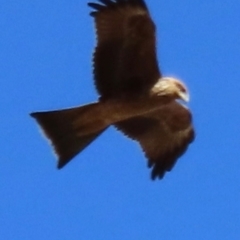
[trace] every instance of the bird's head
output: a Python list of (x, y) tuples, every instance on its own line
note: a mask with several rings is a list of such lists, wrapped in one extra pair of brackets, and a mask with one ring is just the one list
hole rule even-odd
[(160, 78), (158, 82), (152, 87), (151, 91), (151, 95), (153, 96), (157, 96), (161, 97), (161, 96), (165, 97), (169, 97), (171, 99), (180, 99), (184, 101), (184, 102), (188, 102), (190, 97), (187, 89), (185, 85), (179, 80), (175, 78), (171, 77), (162, 77), (164, 78)]

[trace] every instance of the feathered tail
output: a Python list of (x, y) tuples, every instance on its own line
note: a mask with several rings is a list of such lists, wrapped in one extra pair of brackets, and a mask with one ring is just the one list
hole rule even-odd
[(79, 153), (85, 148), (93, 141), (108, 127), (101, 118), (101, 105), (98, 103), (94, 103), (79, 107), (68, 109), (54, 111), (44, 112), (35, 112), (30, 114), (39, 124), (48, 138), (49, 138), (59, 159), (58, 160), (58, 167), (59, 169), (66, 165), (71, 159)]

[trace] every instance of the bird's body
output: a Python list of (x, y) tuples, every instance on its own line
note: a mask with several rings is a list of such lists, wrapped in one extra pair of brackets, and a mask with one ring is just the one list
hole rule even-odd
[(52, 143), (59, 158), (58, 167), (61, 168), (80, 152), (105, 130), (112, 125), (129, 137), (139, 142), (149, 162), (149, 167), (152, 167), (152, 178), (162, 178), (166, 171), (170, 171), (176, 161), (185, 151), (194, 138), (194, 132), (191, 122), (191, 112), (175, 100), (179, 99), (188, 100), (188, 94), (185, 85), (177, 79), (162, 76), (157, 64), (156, 54), (155, 25), (150, 16), (144, 0), (99, 0), (100, 3), (88, 3), (95, 10), (89, 15), (94, 16), (97, 36), (97, 45), (93, 56), (95, 85), (100, 95), (98, 102), (79, 107), (56, 111), (32, 113)]

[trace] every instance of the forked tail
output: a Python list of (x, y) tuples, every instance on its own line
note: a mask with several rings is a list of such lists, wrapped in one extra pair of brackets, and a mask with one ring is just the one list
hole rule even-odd
[(38, 123), (41, 127), (45, 134), (50, 140), (56, 153), (58, 156), (58, 167), (59, 169), (66, 165), (71, 159), (79, 153), (85, 148), (101, 134), (108, 126), (105, 125), (101, 118), (101, 105), (98, 103), (93, 103), (84, 106), (68, 109), (54, 111), (42, 112), (35, 112), (30, 114)]

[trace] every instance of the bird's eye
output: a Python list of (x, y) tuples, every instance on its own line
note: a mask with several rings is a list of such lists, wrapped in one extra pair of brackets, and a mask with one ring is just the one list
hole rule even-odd
[(181, 92), (186, 93), (187, 92), (186, 89), (182, 84), (178, 83), (177, 82), (177, 86)]

